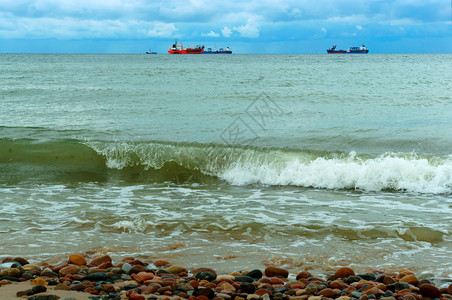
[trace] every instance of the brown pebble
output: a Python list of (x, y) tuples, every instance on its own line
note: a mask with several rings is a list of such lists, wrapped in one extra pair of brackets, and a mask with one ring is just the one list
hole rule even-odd
[(54, 288), (54, 290), (70, 290), (70, 287), (67, 285), (60, 283), (61, 284), (57, 284)]
[(181, 273), (185, 273), (189, 271), (184, 267), (178, 266), (172, 266), (168, 268), (167, 271), (171, 272), (173, 274), (177, 275)]
[(435, 298), (439, 298), (441, 297), (441, 293), (439, 289), (433, 285), (431, 284), (425, 283), (420, 286), (420, 294), (425, 297)]
[(318, 295), (323, 296), (330, 298), (334, 298), (335, 294), (335, 292), (330, 288), (324, 288), (326, 289), (322, 289), (319, 293), (318, 291)]
[(282, 268), (271, 266), (270, 266), (266, 268), (264, 272), (265, 276), (270, 277), (277, 277), (288, 278), (289, 272), (286, 270)]
[(335, 273), (335, 277), (336, 279), (341, 278), (348, 278), (350, 276), (354, 276), (355, 274), (355, 273), (351, 268), (347, 267), (341, 267), (343, 268), (339, 268)]
[(312, 274), (310, 272), (306, 271), (301, 271), (303, 272), (299, 272), (296, 277), (296, 280), (300, 280), (302, 278), (308, 278), (312, 277)]
[(401, 282), (405, 282), (412, 285), (417, 286), (419, 282), (419, 281), (415, 275), (410, 274), (403, 277), (398, 281)]
[(153, 262), (155, 266), (160, 267), (166, 266), (170, 264), (170, 262), (168, 260), (164, 259), (160, 259), (156, 260)]
[(130, 269), (129, 274), (144, 272), (148, 271), (147, 270), (146, 267), (139, 265), (135, 265)]
[(108, 255), (104, 255), (99, 257), (98, 257), (92, 260), (91, 261), (88, 265), (89, 266), (98, 266), (103, 263), (107, 262), (111, 262), (112, 260), (110, 256)]
[(33, 295), (34, 294), (32, 290), (30, 289), (28, 289), (23, 291), (19, 291), (16, 293), (16, 297), (20, 297)]
[(88, 264), (87, 263), (86, 259), (81, 255), (79, 254), (73, 254), (69, 256), (69, 263), (79, 266), (84, 265)]
[(69, 266), (64, 267), (59, 270), (59, 275), (63, 277), (69, 274), (76, 274), (79, 270), (80, 268), (77, 266), (73, 265), (69, 265)]
[(11, 260), (14, 261), (15, 261), (19, 263), (23, 266), (27, 265), (30, 263), (27, 260), (21, 257), (16, 257)]
[(50, 266), (50, 268), (53, 272), (57, 272), (58, 274), (59, 270), (60, 270), (65, 267), (68, 266), (69, 263), (67, 261), (64, 261), (60, 262), (54, 265)]
[(450, 284), (447, 289), (447, 294), (452, 295), (452, 284)]

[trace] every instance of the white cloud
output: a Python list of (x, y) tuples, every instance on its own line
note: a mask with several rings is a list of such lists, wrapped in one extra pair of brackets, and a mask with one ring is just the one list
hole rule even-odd
[(201, 33), (201, 36), (206, 37), (218, 37), (221, 35), (211, 30), (209, 33)]
[(173, 23), (169, 23), (157, 22), (154, 25), (153, 29), (152, 29), (148, 31), (148, 35), (152, 37), (173, 37), (174, 33), (177, 29)]
[(253, 24), (245, 24), (247, 25), (242, 25), (238, 27), (234, 27), (233, 29), (241, 34), (240, 35), (240, 36), (250, 38), (255, 38), (259, 37), (259, 30), (257, 26)]
[(356, 25), (356, 27), (358, 30), (362, 30), (364, 28), (360, 25)]
[(221, 31), (223, 36), (228, 37), (230, 37), (232, 34), (232, 30), (227, 27), (224, 27)]

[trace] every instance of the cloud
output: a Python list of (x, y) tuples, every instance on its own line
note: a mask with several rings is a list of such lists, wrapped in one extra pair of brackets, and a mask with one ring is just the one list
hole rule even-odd
[(232, 30), (227, 27), (224, 27), (221, 31), (223, 36), (228, 37), (230, 37), (232, 34)]
[(218, 37), (221, 35), (211, 30), (209, 33), (201, 33), (201, 36), (206, 37)]
[(148, 35), (151, 37), (173, 37), (174, 33), (177, 29), (173, 23), (168, 23), (156, 22), (154, 25), (153, 29), (152, 29), (148, 31)]
[(233, 29), (241, 34), (240, 35), (240, 36), (248, 38), (255, 38), (259, 37), (259, 30), (256, 25), (250, 24), (245, 24), (247, 25), (242, 25), (238, 27), (234, 27)]

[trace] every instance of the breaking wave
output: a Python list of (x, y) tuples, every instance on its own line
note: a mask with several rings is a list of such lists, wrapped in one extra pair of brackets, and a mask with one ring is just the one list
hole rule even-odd
[(165, 181), (172, 180), (176, 182), (221, 180), (234, 185), (247, 185), (296, 186), (308, 188), (345, 189), (367, 191), (380, 191), (385, 190), (440, 194), (448, 194), (452, 192), (452, 155), (420, 155), (413, 153), (405, 153), (365, 154), (311, 151), (297, 149), (232, 146), (220, 144), (180, 143), (151, 141), (147, 142), (113, 141), (91, 141), (69, 140), (39, 142), (29, 139), (16, 140), (10, 139), (0, 139), (0, 167), (4, 173), (21, 172), (22, 176), (27, 176), (33, 173), (46, 174), (67, 174), (88, 180), (105, 180), (113, 178), (136, 181)]

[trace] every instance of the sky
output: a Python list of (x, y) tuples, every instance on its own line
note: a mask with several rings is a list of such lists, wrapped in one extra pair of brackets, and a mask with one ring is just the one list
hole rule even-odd
[(265, 0), (231, 0), (225, 1), (207, 0), (36, 0), (0, 0), (0, 53), (143, 53), (149, 49), (165, 54), (176, 38), (187, 46), (203, 45), (213, 48), (224, 48), (229, 46), (234, 53), (323, 53), (334, 44), (339, 49), (365, 44), (371, 53), (452, 53), (452, 0), (289, 0), (285, 1)]

